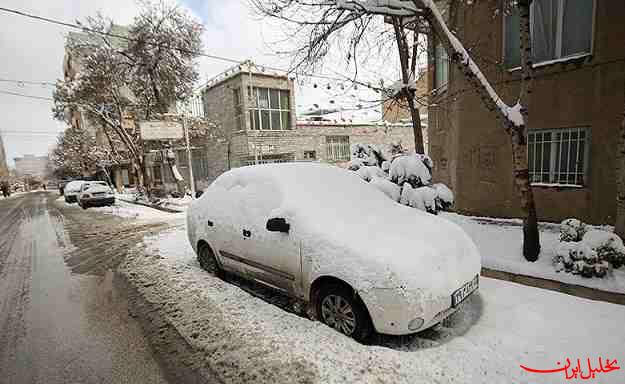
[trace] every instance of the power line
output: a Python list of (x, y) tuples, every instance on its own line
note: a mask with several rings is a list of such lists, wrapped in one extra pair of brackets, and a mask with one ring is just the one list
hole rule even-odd
[[(126, 36), (109, 32), (99, 31), (82, 25), (70, 23), (46, 17), (40, 16), (17, 10), (3, 7), (0, 7), (0, 11), (13, 14), (32, 19), (62, 26), (69, 28), (124, 40), (134, 42), (146, 43), (136, 39)], [(216, 60), (237, 64), (244, 64), (246, 61), (210, 54), (173, 47), (164, 44), (150, 43), (146, 44), (156, 47), (170, 49), (189, 54), (192, 54)], [(347, 79), (343, 79), (331, 76), (308, 73), (301, 73), (304, 76), (323, 79), (335, 81), (349, 81), (363, 85), (367, 84), (355, 80)], [(263, 67), (267, 69), (279, 71), (288, 73), (289, 71), (284, 69), (260, 64), (258, 66)]]
[(0, 78), (0, 82), (4, 82), (13, 83), (19, 85), (26, 85), (24, 84), (33, 85), (56, 86), (54, 85), (57, 85), (51, 82), (39, 82), (35, 81), (19, 80), (8, 79)]
[(36, 99), (40, 100), (53, 101), (53, 99), (52, 98), (37, 96), (29, 95), (13, 92), (8, 91), (0, 90), (0, 94), (4, 94), (22, 97), (27, 98)]

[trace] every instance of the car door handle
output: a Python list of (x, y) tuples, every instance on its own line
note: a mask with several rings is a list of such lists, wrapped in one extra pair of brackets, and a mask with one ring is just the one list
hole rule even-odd
[(243, 236), (247, 238), (251, 237), (251, 231), (249, 230), (243, 229), (242, 234), (243, 232)]
[(211, 227), (215, 224), (210, 220), (207, 220), (207, 224), (210, 228)]

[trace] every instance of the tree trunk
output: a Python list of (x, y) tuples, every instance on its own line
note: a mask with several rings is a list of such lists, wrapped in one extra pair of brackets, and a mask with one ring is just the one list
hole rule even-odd
[(617, 207), (615, 229), (615, 233), (625, 240), (625, 107), (624, 109), (623, 120), (621, 124), (621, 128), (618, 142), (616, 158), (616, 171)]
[(495, 112), (498, 119), (502, 119), (504, 129), (510, 135), (513, 158), (513, 177), (520, 200), (520, 204), (524, 235), (523, 252), (525, 258), (529, 261), (536, 261), (540, 252), (540, 246), (536, 210), (532, 190), (530, 185), (527, 155), (527, 148), (526, 123), (528, 111), (524, 104), (531, 91), (532, 71), (530, 38), (529, 33), (529, 4), (531, 0), (522, 0), (518, 2), (521, 13), (521, 55), (522, 67), (521, 92), (516, 106), (508, 107), (490, 84), (485, 76), (458, 39), (447, 27), (433, 0), (412, 0), (416, 6), (425, 8), (427, 19), (436, 35), (449, 53), (452, 60), (456, 63), (470, 85), (476, 89), (484, 104), (489, 110)]
[[(410, 112), (413, 129), (415, 149), (416, 153), (425, 154), (422, 131), (419, 111), (415, 104), (415, 91), (410, 88), (410, 54), (411, 51), (409, 47), (404, 25), (401, 17), (392, 17), (396, 41), (399, 53), (402, 76), (402, 81), (405, 86), (402, 90), (401, 94), (406, 98)], [(416, 73), (413, 73), (414, 79), (416, 82)]]

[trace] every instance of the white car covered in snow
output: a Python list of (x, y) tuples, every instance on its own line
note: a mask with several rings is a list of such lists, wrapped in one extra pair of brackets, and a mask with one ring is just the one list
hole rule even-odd
[(203, 268), (213, 273), (225, 270), (278, 289), (309, 304), (318, 319), (355, 339), (362, 340), (374, 329), (380, 333), (397, 335), (415, 333), (437, 324), (456, 310), (462, 301), (477, 290), (480, 267), (480, 256), (474, 243), (459, 226), (439, 217), (398, 204), (351, 172), (334, 166), (309, 163), (290, 163), (249, 166), (231, 170), (219, 176), (187, 210), (188, 237)]
[(70, 204), (78, 202), (78, 196), (85, 181), (81, 180), (75, 180), (70, 182), (65, 186), (64, 191), (64, 198), (66, 202)]
[(111, 206), (115, 204), (115, 196), (113, 191), (105, 181), (89, 181), (82, 184), (80, 192), (78, 195), (78, 203), (84, 210), (90, 207)]

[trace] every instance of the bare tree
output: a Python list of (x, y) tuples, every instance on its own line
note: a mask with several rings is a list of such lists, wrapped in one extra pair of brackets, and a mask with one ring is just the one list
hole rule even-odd
[(142, 4), (141, 13), (128, 28), (120, 27), (100, 15), (86, 19), (84, 37), (77, 39), (68, 39), (69, 50), (82, 57), (78, 74), (73, 78), (58, 82), (54, 93), (55, 105), (53, 112), (56, 119), (65, 120), (68, 111), (77, 110), (87, 114), (91, 120), (100, 122), (113, 152), (118, 141), (122, 143), (139, 176), (139, 183), (143, 186), (146, 173), (143, 154), (143, 145), (137, 130), (127, 130), (122, 123), (125, 115), (130, 114), (139, 119), (149, 119), (154, 115), (168, 112), (176, 103), (191, 96), (194, 84), (198, 78), (195, 60), (200, 55), (202, 25), (190, 17), (183, 9), (165, 2), (153, 3), (147, 2)]
[[(297, 45), (292, 51), (280, 52), (292, 56), (292, 71), (299, 72), (318, 69), (332, 50), (337, 49), (345, 50), (347, 63), (352, 65), (354, 75), (352, 81), (380, 92), (383, 98), (380, 103), (389, 100), (399, 107), (408, 109), (411, 115), (416, 153), (424, 153), (424, 147), (419, 108), (419, 101), (416, 96), (416, 83), (419, 79), (418, 58), (426, 53), (426, 47), (418, 40), (417, 21), (413, 15), (386, 15), (386, 20), (380, 17), (382, 13), (369, 11), (365, 8), (360, 8), (356, 11), (351, 11), (341, 8), (341, 1), (313, 2), (294, 0), (247, 0), (262, 15), (279, 20), (290, 27), (287, 33), (290, 40), (298, 41)], [(376, 87), (356, 80), (361, 65), (367, 65), (367, 57), (380, 55), (385, 56), (391, 55), (390, 50), (396, 50), (399, 56), (401, 78), (389, 87)], [(393, 28), (384, 27), (385, 22)]]
[[(523, 253), (527, 260), (536, 261), (540, 252), (540, 246), (536, 210), (532, 190), (530, 186), (527, 152), (527, 143), (526, 120), (528, 113), (526, 104), (531, 91), (533, 74), (529, 30), (529, 9), (531, 0), (519, 0), (512, 5), (519, 7), (521, 18), (521, 32), (520, 36), (522, 74), (520, 94), (515, 105), (507, 105), (495, 90), (462, 43), (448, 27), (434, 0), (339, 0), (320, 2), (307, 2), (296, 0), (251, 0), (253, 4), (265, 14), (300, 25), (302, 31), (310, 32), (308, 42), (295, 51), (296, 64), (315, 65), (328, 54), (331, 35), (351, 27), (348, 39), (350, 48), (354, 50), (376, 15), (391, 18), (400, 56), (400, 61), (404, 67), (411, 53), (407, 52), (403, 32), (409, 23), (425, 22), (448, 52), (452, 62), (457, 64), (460, 71), (481, 97), (486, 107), (495, 114), (495, 118), (502, 120), (502, 126), (510, 138), (513, 156), (513, 175), (520, 200), (524, 234)], [(302, 21), (296, 15), (303, 12), (306, 17)], [(415, 32), (419, 30), (418, 25), (412, 25), (411, 29)], [(415, 131), (415, 138), (420, 130), (419, 126)], [(405, 88), (409, 89), (409, 84), (405, 84)], [(314, 20), (308, 15), (315, 15)]]

